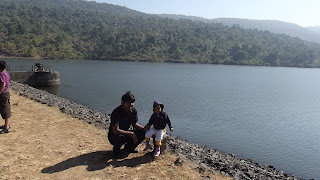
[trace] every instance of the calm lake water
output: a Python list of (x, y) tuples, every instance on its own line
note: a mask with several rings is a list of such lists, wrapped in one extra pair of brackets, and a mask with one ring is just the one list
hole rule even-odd
[(152, 63), (103, 61), (41, 60), (6, 60), (9, 65), (32, 65), (37, 62), (51, 66), (53, 70), (60, 72), (61, 84), (58, 94), (63, 97), (106, 113), (111, 113), (113, 109), (119, 105), (121, 96), (130, 89), (136, 98), (135, 106), (138, 110), (139, 120), (142, 125), (146, 124), (152, 112), (152, 105), (154, 100), (158, 100), (164, 103), (164, 109), (169, 115), (175, 131), (171, 133), (189, 141), (229, 153), (233, 153), (242, 158), (251, 159), (261, 164), (273, 165), (277, 169), (299, 177), (320, 179), (320, 69), (280, 68), (212, 65), (184, 64)]

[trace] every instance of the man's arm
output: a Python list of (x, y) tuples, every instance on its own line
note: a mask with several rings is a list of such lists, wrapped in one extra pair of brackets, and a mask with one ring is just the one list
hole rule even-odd
[(147, 124), (144, 128), (144, 131), (148, 131), (150, 129), (151, 125)]
[(144, 131), (144, 127), (138, 123), (138, 115), (136, 109), (133, 109), (134, 121), (133, 119), (132, 125), (135, 129)]
[(154, 120), (153, 115), (152, 115), (149, 120), (146, 126), (144, 127), (144, 131), (148, 131), (150, 129), (151, 125), (153, 125)]
[(130, 131), (125, 131), (118, 128), (120, 127), (116, 126), (113, 126), (112, 129), (114, 133), (114, 134), (119, 135), (123, 135), (130, 136), (133, 140), (134, 144), (137, 144), (138, 143), (138, 139), (136, 135), (135, 136), (134, 132)]
[(133, 132), (129, 131), (127, 131), (119, 129), (119, 127), (117, 126), (113, 126), (112, 129), (115, 135), (127, 135), (128, 136), (132, 135)]
[(133, 126), (135, 129), (145, 131), (144, 127), (138, 123), (134, 123), (136, 124), (133, 124)]

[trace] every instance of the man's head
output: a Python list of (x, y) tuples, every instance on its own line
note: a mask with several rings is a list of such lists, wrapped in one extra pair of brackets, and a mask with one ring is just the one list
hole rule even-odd
[(4, 61), (0, 61), (0, 71), (2, 71), (6, 69), (7, 67), (7, 63)]
[(133, 107), (135, 100), (135, 98), (133, 94), (129, 91), (127, 93), (123, 95), (121, 99), (121, 103), (123, 107), (126, 111), (128, 111)]

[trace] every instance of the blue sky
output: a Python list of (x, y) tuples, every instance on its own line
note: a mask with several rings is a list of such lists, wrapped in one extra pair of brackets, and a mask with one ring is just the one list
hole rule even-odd
[(93, 1), (102, 2), (123, 6), (146, 13), (157, 14), (178, 14), (196, 16), (210, 19), (222, 17), (239, 18), (266, 20), (277, 20), (297, 24), (304, 27), (309, 26), (320, 26), (320, 0), (95, 0)]

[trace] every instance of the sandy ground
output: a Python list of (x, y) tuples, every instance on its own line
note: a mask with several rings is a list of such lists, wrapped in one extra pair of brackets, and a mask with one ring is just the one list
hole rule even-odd
[[(131, 154), (127, 157), (122, 159), (112, 159), (112, 148), (107, 139), (107, 131), (88, 124), (82, 121), (60, 112), (58, 108), (45, 105), (20, 96), (11, 90), (11, 105), (12, 109), (11, 128), (11, 132), (7, 134), (0, 134), (0, 179), (120, 179), (207, 179), (228, 179), (213, 172), (200, 173), (197, 169), (192, 168), (192, 162), (188, 161), (181, 166), (177, 166), (173, 163), (177, 158), (175, 154), (167, 153), (159, 157), (157, 160), (153, 160), (149, 155), (142, 151), (143, 145), (139, 145), (139, 153)], [(0, 121), (2, 125), (5, 121)]]

